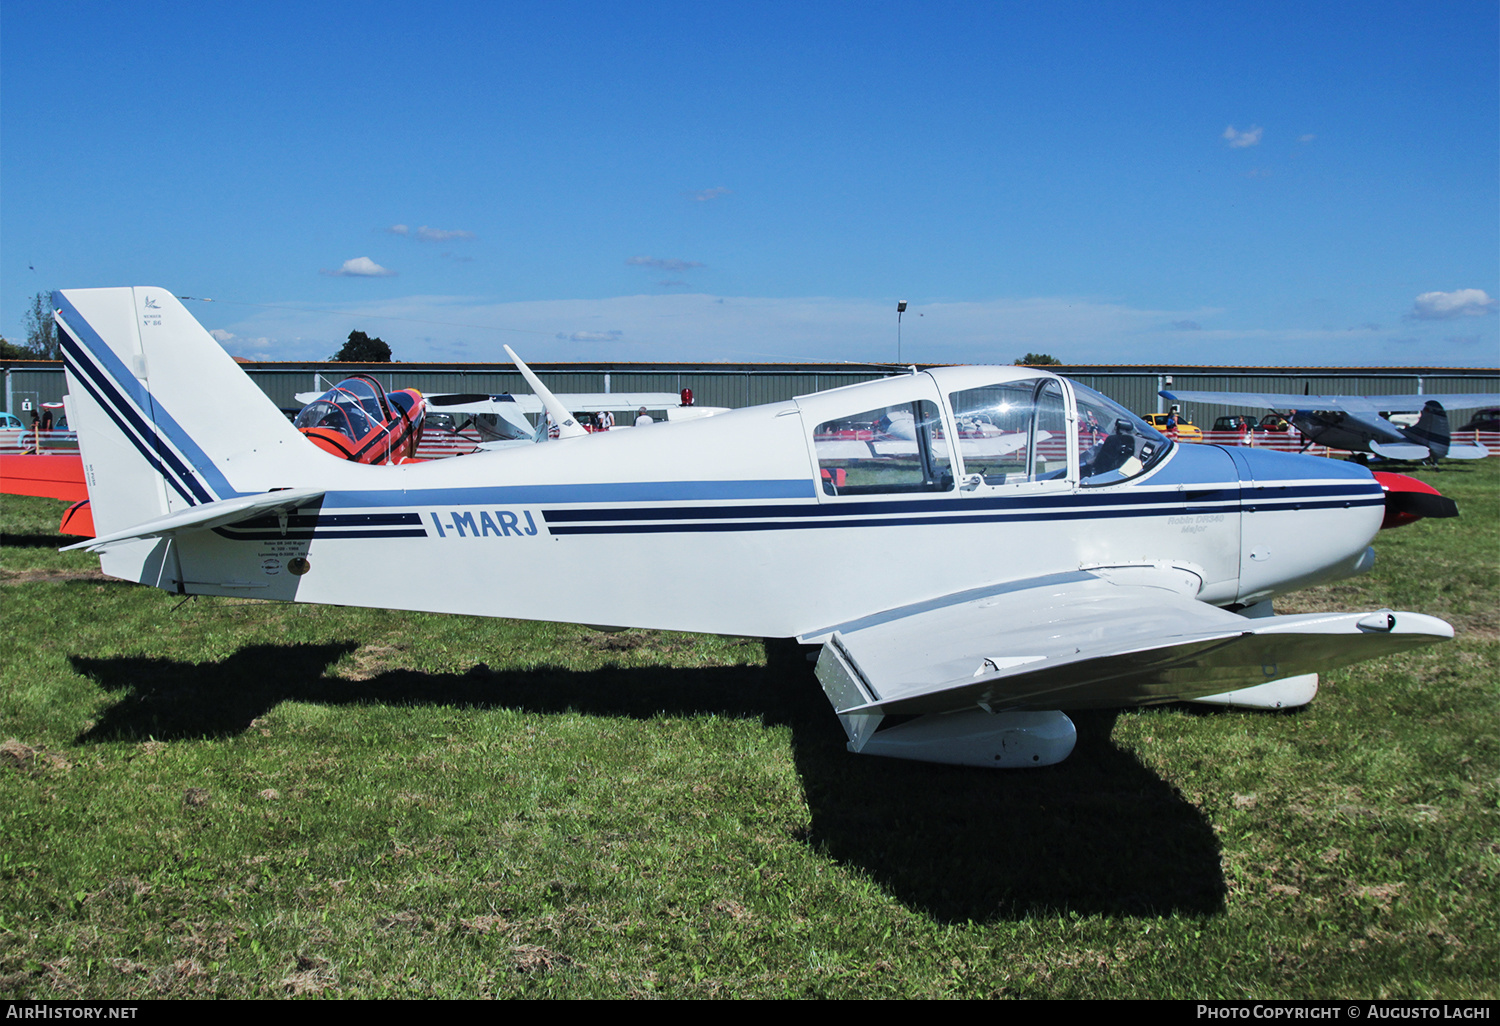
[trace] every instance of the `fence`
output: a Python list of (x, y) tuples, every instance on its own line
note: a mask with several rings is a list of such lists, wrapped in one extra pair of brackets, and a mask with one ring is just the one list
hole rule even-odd
[[(1232, 431), (1203, 431), (1202, 443), (1228, 446), (1248, 446), (1286, 452), (1304, 452), (1305, 436), (1295, 429), (1283, 432), (1251, 432), (1243, 434)], [(1490, 431), (1461, 430), (1452, 432), (1451, 441), (1455, 443), (1484, 445), (1492, 455), (1500, 455), (1500, 432)], [(1314, 455), (1343, 455), (1346, 451), (1314, 444), (1306, 447), (1305, 452)]]

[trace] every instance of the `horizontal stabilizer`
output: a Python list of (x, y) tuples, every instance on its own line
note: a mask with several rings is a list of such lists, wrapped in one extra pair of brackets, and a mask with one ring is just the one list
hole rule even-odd
[(1491, 454), (1487, 447), (1481, 444), (1455, 444), (1450, 444), (1446, 457), (1450, 459), (1486, 459)]
[(326, 493), (322, 488), (290, 488), (202, 504), (148, 521), (131, 528), (64, 547), (61, 551), (80, 549), (101, 551), (120, 544), (147, 538), (160, 537), (186, 531), (207, 530), (236, 523), (276, 511), (289, 511), (317, 500)]
[(820, 678), (841, 716), (943, 713), (977, 707), (989, 711), (1101, 708), (1151, 704), (1215, 695), (1390, 654), (1452, 637), (1452, 628), (1441, 620), (1410, 612), (1338, 613), (1247, 618), (1162, 587), (1118, 583), (1082, 571), (1038, 582), (1025, 582), (985, 595), (846, 625), (834, 632), (819, 667)]
[(1386, 443), (1371, 441), (1369, 445), (1372, 452), (1387, 459), (1409, 461), (1419, 461), (1428, 459), (1433, 453), (1425, 446), (1408, 443)]

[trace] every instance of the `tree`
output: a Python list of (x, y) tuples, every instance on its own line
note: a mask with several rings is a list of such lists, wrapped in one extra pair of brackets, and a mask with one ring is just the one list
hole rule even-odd
[(33, 297), (27, 315), (27, 341), (25, 347), (29, 352), (30, 358), (56, 360), (61, 358), (50, 292), (38, 292)]
[(1028, 353), (1023, 357), (1016, 360), (1014, 365), (1020, 366), (1024, 365), (1031, 366), (1062, 366), (1062, 361), (1048, 354)]
[(378, 337), (371, 337), (362, 331), (355, 330), (350, 332), (347, 342), (337, 353), (330, 357), (331, 362), (392, 362), (391, 348)]
[(0, 335), (0, 359), (31, 359), (35, 356), (30, 350), (23, 346), (12, 342)]

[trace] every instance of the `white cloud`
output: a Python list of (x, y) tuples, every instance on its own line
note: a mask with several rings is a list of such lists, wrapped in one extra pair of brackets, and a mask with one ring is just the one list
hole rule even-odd
[(579, 331), (568, 334), (558, 332), (555, 337), (560, 340), (579, 342), (586, 341), (600, 341), (607, 342), (618, 341), (624, 333), (618, 329), (604, 332)]
[(476, 237), (473, 232), (465, 230), (453, 230), (437, 229), (424, 225), (414, 229), (404, 224), (397, 224), (389, 227), (386, 231), (392, 234), (415, 238), (420, 241), (437, 242), (472, 239)]
[(1221, 137), (1226, 140), (1231, 148), (1245, 148), (1258, 145), (1262, 139), (1263, 129), (1259, 126), (1254, 126), (1241, 132), (1236, 130), (1232, 124), (1224, 130)]
[(1313, 141), (1318, 137), (1312, 133), (1306, 133), (1298, 137), (1298, 141), (1305, 144)]
[(675, 259), (654, 258), (647, 256), (637, 256), (626, 259), (626, 265), (644, 267), (671, 272), (680, 272), (691, 269), (702, 268), (707, 266), (700, 262)]
[(213, 329), (208, 333), (233, 357), (259, 361), (270, 360), (279, 358), (273, 352), (277, 343), (269, 337), (244, 337), (223, 329)]
[(466, 230), (447, 230), (431, 228), (425, 225), (416, 229), (415, 235), (421, 241), (444, 241), (470, 239), (475, 237), (473, 233)]
[[(473, 297), (422, 295), (331, 304), (315, 309), (258, 311), (230, 330), (284, 340), (276, 345), (279, 359), (320, 359), (341, 344), (353, 327), (380, 334), (408, 361), (455, 357), (474, 361), (504, 361), (501, 343), (509, 343), (527, 360), (618, 359), (648, 361), (894, 361), (897, 356), (894, 300), (817, 297), (738, 297), (674, 291), (612, 297), (498, 303)], [(905, 320), (902, 355), (906, 361), (1007, 364), (1027, 351), (1046, 352), (1077, 362), (1126, 363), (1148, 358), (1197, 363), (1244, 362), (1238, 336), (1222, 332), (1185, 332), (1166, 327), (1174, 320), (1221, 320), (1223, 311), (1205, 308), (1167, 310), (1134, 308), (1114, 301), (1071, 297), (921, 303), (923, 318)], [(1305, 362), (1305, 352), (1298, 352), (1293, 362)]]
[[(604, 298), (497, 302), (480, 297), (419, 295), (364, 299), (295, 310), (259, 309), (227, 328), (251, 339), (267, 339), (263, 350), (280, 360), (321, 359), (341, 345), (353, 327), (380, 334), (408, 361), (437, 360), (505, 361), (501, 343), (509, 343), (527, 360), (895, 362), (896, 354), (894, 299), (874, 298), (728, 296), (656, 291)], [(1327, 325), (1263, 327), (1229, 311), (1209, 307), (1147, 308), (1098, 297), (1045, 296), (955, 302), (914, 299), (925, 317), (904, 319), (901, 357), (908, 362), (1007, 364), (1027, 352), (1047, 352), (1074, 363), (1171, 363), (1201, 365), (1367, 365), (1373, 343), (1381, 353), (1394, 343), (1386, 331), (1348, 331), (1349, 320)], [(1427, 338), (1421, 359), (1435, 365), (1492, 365), (1495, 322), (1471, 317), (1454, 336), (1479, 332), (1480, 344)]]
[(703, 202), (712, 200), (724, 195), (731, 194), (731, 190), (724, 187), (714, 187), (695, 192), (691, 194), (696, 201)]
[(1469, 288), (1449, 292), (1433, 291), (1422, 294), (1415, 298), (1413, 311), (1409, 316), (1416, 319), (1439, 320), (1470, 316), (1482, 316), (1495, 312), (1497, 303), (1484, 290)]
[(327, 276), (383, 277), (397, 275), (395, 271), (382, 267), (367, 257), (360, 257), (345, 261), (341, 268), (337, 270), (320, 270), (320, 274)]

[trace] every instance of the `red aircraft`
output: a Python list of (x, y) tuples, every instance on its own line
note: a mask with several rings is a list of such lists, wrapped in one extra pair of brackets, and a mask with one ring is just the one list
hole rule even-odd
[(399, 464), (413, 461), (421, 437), (427, 402), (419, 391), (412, 389), (386, 393), (376, 380), (365, 375), (354, 375), (345, 379), (304, 407), (294, 420), (294, 425), (317, 446), (343, 459), (366, 464)]
[[(426, 399), (415, 389), (386, 393), (373, 378), (357, 374), (340, 382), (301, 410), (293, 424), (317, 446), (341, 458), (368, 464), (397, 464), (413, 462), (425, 419)], [(75, 502), (63, 514), (60, 533), (89, 537), (95, 536), (81, 458), (77, 453), (38, 455), (0, 452), (0, 492), (51, 497)]]

